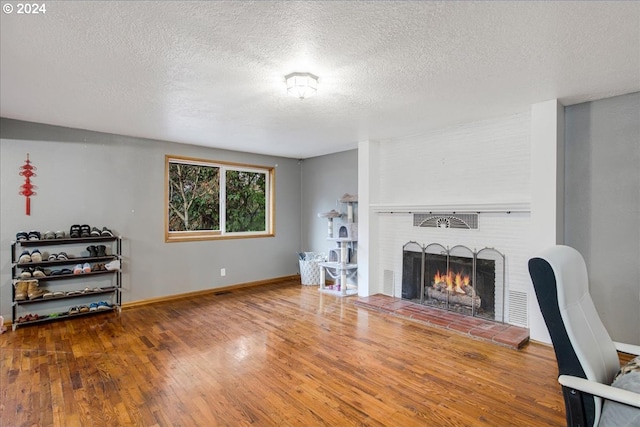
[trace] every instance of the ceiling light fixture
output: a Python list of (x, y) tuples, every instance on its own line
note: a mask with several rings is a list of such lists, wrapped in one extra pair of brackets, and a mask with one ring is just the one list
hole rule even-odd
[(302, 100), (302, 99), (310, 97), (316, 94), (317, 88), (318, 77), (310, 73), (295, 72), (285, 76), (285, 79), (287, 87), (287, 92), (291, 95), (296, 97)]

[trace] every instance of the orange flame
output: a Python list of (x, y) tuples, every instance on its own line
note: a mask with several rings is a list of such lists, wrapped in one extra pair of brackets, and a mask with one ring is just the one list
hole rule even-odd
[(445, 283), (448, 291), (460, 293), (465, 294), (463, 287), (470, 286), (470, 277), (459, 272), (454, 274), (449, 271), (446, 275), (442, 275), (438, 270), (434, 277), (434, 283)]

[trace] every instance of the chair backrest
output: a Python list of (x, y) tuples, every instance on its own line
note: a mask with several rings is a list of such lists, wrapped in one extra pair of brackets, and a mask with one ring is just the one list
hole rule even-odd
[[(539, 305), (549, 332), (555, 351), (560, 375), (571, 375), (606, 384), (610, 384), (620, 365), (617, 351), (596, 310), (590, 295), (587, 269), (582, 255), (576, 250), (567, 246), (557, 245), (543, 251), (529, 260), (529, 270), (534, 286)], [(568, 425), (578, 425), (582, 422), (573, 420), (583, 416), (588, 426), (598, 425), (602, 406), (602, 399), (589, 395), (581, 396), (582, 415), (576, 413), (575, 402), (569, 403), (570, 396), (567, 390), (563, 390), (567, 412)]]

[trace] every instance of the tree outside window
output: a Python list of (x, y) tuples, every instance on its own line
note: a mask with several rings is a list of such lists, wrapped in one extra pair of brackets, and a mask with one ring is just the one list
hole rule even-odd
[(173, 156), (166, 156), (166, 195), (167, 205), (165, 241), (201, 240), (221, 238), (262, 237), (273, 235), (273, 168), (234, 164)]

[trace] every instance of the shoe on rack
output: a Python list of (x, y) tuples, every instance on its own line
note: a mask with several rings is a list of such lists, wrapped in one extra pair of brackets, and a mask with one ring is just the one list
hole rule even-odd
[(57, 255), (56, 259), (59, 260), (64, 260), (64, 261), (68, 260), (68, 256), (66, 252), (61, 252)]
[(43, 294), (47, 292), (47, 290), (41, 289), (40, 290), (38, 280), (34, 279), (30, 280), (28, 280), (28, 296), (29, 300), (32, 300), (37, 299), (43, 296)]
[(20, 242), (23, 241), (27, 241), (28, 239), (28, 233), (23, 231), (21, 231), (16, 234), (16, 241)]
[(28, 233), (28, 240), (39, 240), (41, 239), (41, 235), (39, 231), (33, 230)]
[(106, 246), (104, 245), (98, 245), (97, 247), (96, 245), (97, 251), (97, 256), (100, 257), (105, 257), (106, 255)]
[(89, 263), (84, 263), (82, 267), (83, 272), (86, 273), (90, 273), (92, 271), (91, 266)]
[(73, 272), (73, 274), (76, 275), (81, 274), (83, 273), (83, 269), (82, 264), (78, 264), (74, 267)]
[(37, 249), (36, 249), (32, 251), (30, 255), (32, 263), (33, 262), (38, 262), (36, 263), (42, 262), (42, 256), (41, 252)]
[(24, 250), (21, 254), (18, 261), (20, 264), (27, 263), (31, 262), (31, 255), (28, 250)]
[(38, 265), (32, 272), (32, 276), (38, 278), (47, 276), (47, 271), (41, 267), (39, 266)]
[(80, 312), (79, 307), (75, 306), (74, 306), (69, 309), (68, 314), (71, 315), (78, 314)]
[(91, 237), (91, 227), (87, 224), (85, 224), (80, 226), (80, 237), (85, 238)]
[(64, 239), (66, 236), (64, 231), (59, 230), (55, 232), (55, 239)]
[(46, 240), (50, 240), (55, 239), (55, 233), (52, 231), (46, 231), (43, 236), (44, 239)]
[(84, 313), (89, 312), (89, 307), (85, 305), (81, 305), (80, 307), (79, 305), (79, 311), (80, 313)]
[(20, 274), (20, 278), (25, 279), (31, 278), (33, 276), (34, 270), (33, 268), (24, 268)]
[(120, 268), (120, 260), (114, 260), (110, 262), (105, 264), (106, 271), (107, 270), (111, 271), (115, 270), (119, 270)]
[(89, 256), (93, 258), (98, 257), (97, 247), (93, 245), (91, 245), (86, 248), (89, 253)]
[(99, 311), (108, 310), (112, 308), (106, 301), (99, 301), (97, 305), (97, 310)]
[(69, 237), (72, 238), (79, 238), (81, 235), (81, 229), (80, 225), (79, 225), (75, 224), (77, 225), (72, 225), (70, 228)]
[(14, 297), (15, 301), (23, 301), (27, 299), (28, 291), (28, 287), (29, 281), (27, 280), (18, 280), (14, 283), (15, 291), (15, 295)]
[(112, 231), (106, 227), (103, 227), (102, 231), (101, 232), (101, 236), (106, 237), (114, 237), (114, 235)]
[(94, 302), (89, 305), (89, 311), (94, 312), (92, 311), (97, 311), (98, 305), (98, 303)]
[(90, 233), (92, 237), (100, 237), (101, 235), (101, 231), (100, 229), (96, 227), (92, 227), (91, 229), (91, 233)]

